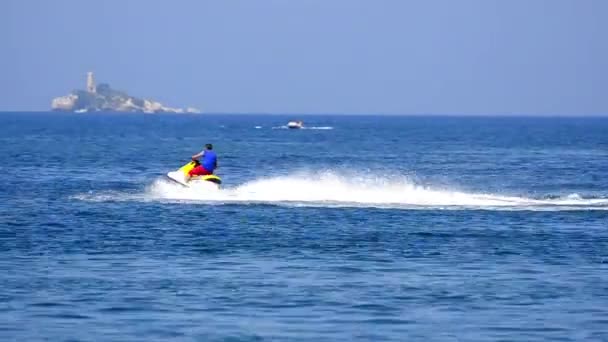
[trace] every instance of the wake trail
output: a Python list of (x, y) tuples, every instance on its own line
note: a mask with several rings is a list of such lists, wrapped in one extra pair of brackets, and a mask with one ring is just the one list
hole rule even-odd
[[(233, 187), (228, 187), (218, 190), (195, 188), (186, 188), (164, 180), (155, 180), (143, 193), (124, 195), (122, 200), (161, 201), (178, 201), (199, 202), (213, 204), (254, 204), (258, 203), (292, 206), (335, 207), (360, 207), (410, 209), (452, 209), (521, 210), (608, 210), (608, 198), (584, 198), (577, 194), (554, 198), (533, 198), (469, 192), (435, 188), (418, 185), (404, 177), (379, 177), (349, 176), (329, 171), (318, 173), (300, 173), (284, 176), (258, 179)], [(121, 200), (117, 194), (96, 195), (98, 200), (110, 198)], [(85, 196), (87, 200), (96, 200), (95, 196)]]
[[(332, 130), (335, 128), (331, 126), (305, 126), (298, 129), (299, 130)], [(290, 130), (292, 129), (287, 126), (275, 126), (277, 127), (272, 127), (272, 129), (283, 129)]]

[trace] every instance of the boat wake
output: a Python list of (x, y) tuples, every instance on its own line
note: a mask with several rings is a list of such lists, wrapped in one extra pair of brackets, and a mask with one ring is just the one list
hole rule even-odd
[(96, 194), (92, 193), (75, 196), (77, 199), (91, 201), (143, 201), (188, 202), (211, 204), (265, 204), (289, 206), (382, 208), (407, 209), (496, 210), (529, 210), (542, 211), (583, 210), (608, 210), (608, 198), (588, 198), (575, 194), (564, 196), (546, 196), (538, 198), (467, 192), (421, 186), (404, 177), (367, 177), (355, 176), (351, 177), (331, 172), (301, 173), (285, 176), (259, 179), (236, 186), (216, 190), (192, 188), (185, 188), (168, 181), (159, 179), (150, 184), (143, 192), (129, 194), (117, 192)]
[[(298, 129), (301, 130), (332, 130), (335, 128), (331, 126), (304, 126)], [(275, 126), (277, 127), (272, 127), (272, 129), (292, 129), (287, 126)]]

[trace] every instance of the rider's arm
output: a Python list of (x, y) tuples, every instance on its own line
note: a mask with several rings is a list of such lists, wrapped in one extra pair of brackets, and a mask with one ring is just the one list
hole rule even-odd
[(199, 153), (192, 156), (192, 159), (195, 160), (199, 159), (200, 157), (204, 155), (205, 151), (204, 150)]

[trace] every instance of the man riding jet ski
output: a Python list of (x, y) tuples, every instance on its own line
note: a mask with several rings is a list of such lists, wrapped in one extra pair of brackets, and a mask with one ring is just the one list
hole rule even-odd
[(217, 156), (213, 149), (212, 144), (206, 144), (204, 149), (199, 153), (192, 156), (192, 161), (185, 165), (176, 171), (170, 172), (167, 175), (170, 179), (182, 185), (189, 187), (195, 183), (212, 183), (218, 186), (221, 184), (221, 178), (213, 174), (213, 173), (217, 167)]
[[(212, 175), (214, 170), (217, 168), (217, 156), (213, 149), (212, 144), (206, 144), (204, 150), (199, 153), (192, 156), (192, 160), (198, 165), (191, 169), (188, 173), (187, 181), (191, 179), (194, 176)], [(198, 161), (203, 157), (202, 163)]]

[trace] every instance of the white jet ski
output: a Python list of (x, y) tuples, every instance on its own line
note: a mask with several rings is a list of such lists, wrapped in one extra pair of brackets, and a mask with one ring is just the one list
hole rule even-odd
[(222, 183), (221, 178), (216, 175), (208, 175), (194, 176), (188, 180), (187, 179), (188, 172), (192, 169), (198, 165), (198, 163), (194, 161), (190, 161), (189, 163), (183, 166), (179, 169), (175, 171), (169, 172), (166, 174), (167, 178), (183, 186), (188, 187), (193, 187), (201, 185), (208, 186), (218, 189)]

